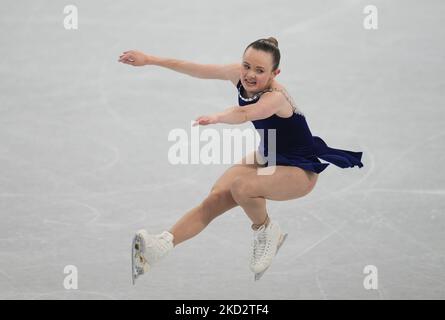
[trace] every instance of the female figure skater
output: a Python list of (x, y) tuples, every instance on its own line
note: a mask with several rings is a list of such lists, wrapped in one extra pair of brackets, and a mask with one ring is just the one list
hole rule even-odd
[(259, 148), (228, 169), (215, 183), (206, 198), (197, 206), (189, 211), (172, 226), (170, 230), (153, 235), (144, 230), (138, 231), (133, 239), (132, 254), (133, 284), (137, 277), (145, 273), (160, 259), (180, 243), (198, 234), (216, 217), (236, 206), (241, 206), (252, 222), (253, 236), (250, 265), (257, 281), (271, 264), (272, 260), (286, 237), (278, 223), (270, 218), (266, 209), (266, 200), (284, 201), (302, 197), (313, 190), (319, 175), (329, 164), (320, 162), (319, 158), (343, 168), (364, 166), (361, 162), (362, 153), (330, 148), (320, 137), (312, 136), (304, 115), (297, 107), (282, 85), (274, 79), (279, 74), (280, 53), (277, 40), (273, 36), (267, 39), (260, 39), (248, 45), (244, 52), (242, 62), (224, 65), (201, 64), (152, 56), (138, 51), (126, 51), (120, 57), (119, 61), (133, 66), (156, 65), (168, 68), (197, 78), (229, 80), (237, 87), (239, 106), (229, 108), (222, 112), (197, 118), (194, 125), (206, 125), (219, 123), (238, 124), (251, 121), (257, 130), (276, 129), (275, 171), (268, 175), (259, 175), (256, 170), (268, 166), (268, 145), (266, 132), (262, 137)]

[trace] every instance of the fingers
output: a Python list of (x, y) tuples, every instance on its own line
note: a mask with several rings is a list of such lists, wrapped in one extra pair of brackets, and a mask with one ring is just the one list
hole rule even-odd
[(134, 63), (135, 62), (127, 59), (124, 60), (119, 60), (119, 62), (121, 62), (125, 64), (128, 64), (133, 65)]
[(132, 55), (130, 54), (123, 54), (118, 58), (123, 59), (133, 58), (132, 57)]
[(135, 62), (135, 60), (133, 56), (129, 55), (122, 55), (120, 56), (118, 61), (121, 62), (128, 64), (131, 64)]
[(209, 119), (205, 117), (200, 117), (198, 118), (197, 118), (192, 126), (201, 125), (206, 125), (210, 124), (210, 119)]
[(131, 51), (125, 51), (119, 56), (119, 60), (117, 61), (122, 62), (128, 64), (133, 64), (131, 63), (135, 62), (135, 58), (133, 54), (133, 50), (129, 50)]
[(195, 119), (195, 121), (192, 126), (194, 127), (195, 126), (202, 124), (204, 124), (205, 120), (204, 121), (203, 117), (199, 117)]

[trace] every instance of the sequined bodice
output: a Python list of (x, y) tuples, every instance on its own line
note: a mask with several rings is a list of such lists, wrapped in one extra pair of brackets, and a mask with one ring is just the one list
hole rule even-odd
[(238, 97), (244, 102), (248, 104), (257, 102), (261, 96), (263, 94), (267, 92), (278, 91), (282, 93), (285, 97), (291, 106), (292, 106), (294, 113), (301, 114), (303, 117), (304, 115), (297, 107), (291, 96), (288, 94), (286, 90), (276, 88), (272, 88), (266, 89), (260, 92), (255, 94), (253, 97), (249, 98), (242, 95), (242, 89), (244, 89), (245, 88), (241, 85), (241, 81), (239, 81), (237, 86), (238, 88)]
[(267, 89), (257, 94), (251, 98), (242, 97), (243, 87), (240, 80), (237, 85), (238, 91), (238, 100), (240, 107), (252, 104), (257, 102), (263, 93), (273, 91), (281, 91), (294, 109), (292, 116), (286, 118), (280, 117), (275, 114), (267, 118), (251, 121), (262, 137), (260, 148), (264, 148), (264, 154), (267, 155), (268, 139), (268, 129), (276, 129), (276, 152), (295, 152), (305, 154), (312, 152), (311, 148), (313, 144), (313, 139), (312, 134), (306, 122), (305, 116), (296, 106), (292, 99), (284, 90), (274, 89)]

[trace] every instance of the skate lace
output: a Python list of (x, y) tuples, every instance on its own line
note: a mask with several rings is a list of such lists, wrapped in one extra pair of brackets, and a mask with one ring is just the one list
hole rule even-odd
[(161, 233), (163, 234), (161, 234), (157, 236), (158, 240), (159, 240), (157, 244), (158, 244), (158, 248), (161, 249), (162, 253), (166, 252), (171, 247), (170, 242), (171, 242), (168, 237), (167, 234)]
[(255, 262), (259, 260), (264, 256), (267, 255), (270, 249), (271, 245), (271, 240), (266, 236), (268, 235), (266, 230), (264, 226), (261, 227), (261, 228), (257, 230), (257, 232), (254, 237), (253, 250), (253, 258)]
[(154, 235), (150, 240), (150, 237), (146, 243), (147, 247), (147, 258), (152, 264), (167, 254), (172, 247), (172, 243), (171, 238), (168, 233), (160, 233), (162, 234)]

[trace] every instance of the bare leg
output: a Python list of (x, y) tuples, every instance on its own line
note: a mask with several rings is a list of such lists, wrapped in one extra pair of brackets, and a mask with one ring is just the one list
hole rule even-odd
[(230, 187), (230, 190), (233, 198), (238, 205), (242, 207), (246, 214), (252, 222), (252, 228), (256, 229), (262, 225), (268, 222), (268, 214), (266, 206), (266, 199), (262, 195), (254, 196), (250, 193), (246, 192), (246, 188), (251, 186), (246, 182), (250, 179), (247, 177), (251, 177), (258, 174), (258, 172), (241, 177), (239, 176), (234, 179)]
[(241, 190), (244, 183), (242, 179), (236, 179), (233, 184), (231, 190), (233, 191), (232, 195), (237, 203), (241, 206), (247, 215), (254, 225), (261, 225), (265, 223), (267, 219), (268, 215), (266, 207), (266, 199), (261, 196), (256, 197), (245, 194)]
[(173, 234), (174, 238), (173, 242), (175, 246), (180, 243), (193, 237), (199, 233), (215, 218), (219, 215), (236, 206), (237, 205), (230, 196), (230, 193), (226, 193), (217, 191), (212, 191), (202, 203), (189, 211), (178, 220), (169, 232)]
[(271, 175), (259, 175), (255, 173), (250, 173), (246, 175), (238, 177), (234, 180), (231, 186), (231, 191), (233, 198), (243, 209), (254, 225), (261, 225), (267, 222), (268, 214), (266, 208), (266, 199), (281, 201), (295, 199), (303, 196), (309, 193), (314, 187), (318, 177), (317, 174), (308, 172), (300, 168), (287, 166), (277, 166), (275, 172)]
[(235, 179), (249, 173), (255, 172), (258, 167), (256, 159), (252, 161), (253, 154), (251, 153), (240, 161), (239, 163), (229, 168), (215, 183), (211, 191), (204, 201), (181, 217), (169, 231), (175, 237), (173, 242), (175, 246), (180, 243), (195, 236), (199, 233), (214, 219), (218, 216), (234, 207), (238, 206), (237, 202), (233, 199), (230, 189), (232, 184)]

